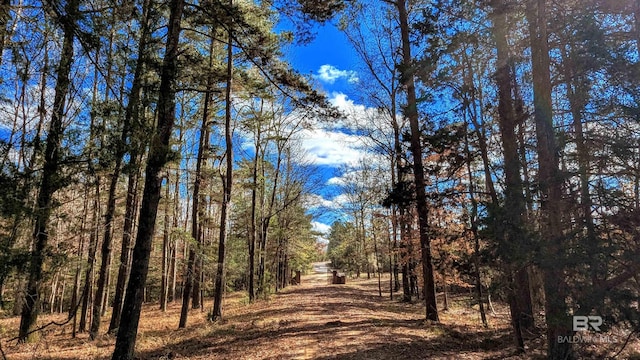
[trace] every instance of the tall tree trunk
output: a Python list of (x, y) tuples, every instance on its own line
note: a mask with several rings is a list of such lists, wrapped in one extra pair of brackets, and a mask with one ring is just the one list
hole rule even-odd
[(0, 275), (0, 310), (5, 310), (5, 302), (4, 298), (5, 290), (5, 285), (6, 275)]
[[(266, 254), (269, 231), (271, 219), (274, 215), (274, 210), (276, 198), (276, 194), (279, 184), (283, 155), (283, 146), (280, 141), (277, 146), (278, 150), (276, 164), (274, 170), (274, 179), (271, 189), (269, 202), (266, 209), (262, 209), (262, 215), (260, 223), (261, 227), (259, 234), (260, 245), (258, 274), (258, 286), (257, 290), (258, 294), (262, 295), (266, 293), (265, 284)], [(266, 178), (265, 170), (262, 166), (262, 179)]]
[[(103, 301), (106, 297), (108, 284), (109, 270), (111, 262), (112, 250), (113, 228), (113, 224), (116, 208), (117, 187), (122, 167), (123, 158), (126, 152), (126, 145), (130, 130), (130, 117), (125, 116), (119, 141), (117, 142), (114, 156), (115, 160), (114, 168), (111, 173), (106, 212), (105, 217), (104, 232), (101, 250), (101, 262), (96, 289), (95, 300), (93, 306), (93, 314), (90, 332), (90, 338), (93, 339), (98, 335), (103, 309)], [(110, 88), (111, 79), (107, 78), (107, 88)], [(111, 62), (111, 54), (106, 61)]]
[(37, 201), (37, 208), (34, 219), (35, 226), (33, 234), (34, 247), (32, 251), (29, 272), (29, 278), (21, 316), (21, 320), (18, 337), (21, 342), (27, 341), (30, 332), (37, 321), (39, 302), (39, 289), (43, 274), (43, 265), (45, 260), (48, 237), (48, 224), (53, 204), (52, 200), (54, 192), (62, 185), (59, 172), (61, 143), (64, 132), (63, 121), (66, 109), (66, 99), (70, 84), (69, 77), (73, 60), (74, 24), (78, 14), (79, 0), (70, 0), (65, 7), (66, 15), (62, 18), (64, 33), (60, 62), (57, 71), (57, 77), (54, 96), (52, 116), (47, 137), (42, 175)]
[(382, 297), (381, 273), (380, 265), (379, 261), (377, 239), (375, 225), (373, 220), (374, 218), (372, 217), (371, 225), (372, 227), (372, 233), (374, 248), (375, 264), (377, 273), (378, 283), (379, 297)]
[[(389, 284), (389, 296), (392, 301), (394, 297), (394, 277), (396, 265), (397, 264), (394, 260), (395, 250), (395, 245), (393, 240), (392, 242), (392, 232), (389, 227), (390, 224), (387, 221), (387, 217), (385, 217), (385, 229), (387, 237), (388, 255), (388, 261), (390, 273)], [(396, 220), (392, 220), (392, 223)]]
[[(256, 121), (257, 128), (255, 132), (255, 152), (252, 173), (252, 181), (253, 185), (251, 193), (251, 214), (248, 245), (248, 284), (249, 302), (254, 302), (256, 294), (255, 287), (255, 256), (257, 232), (257, 203), (258, 181), (258, 176), (259, 156), (261, 147), (260, 143), (261, 139), (261, 130), (260, 117)], [(261, 196), (265, 196), (263, 191)]]
[[(225, 141), (226, 149), (225, 153), (226, 163), (225, 173), (223, 177), (223, 191), (221, 208), (219, 238), (218, 257), (216, 276), (214, 291), (214, 302), (212, 312), (210, 316), (211, 321), (217, 321), (222, 319), (223, 314), (222, 305), (225, 283), (225, 266), (226, 244), (228, 229), (228, 213), (231, 201), (233, 174), (233, 155), (231, 105), (232, 98), (233, 70), (233, 22), (230, 22), (228, 30), (227, 57), (227, 74), (225, 94)], [(233, 0), (229, 0), (230, 6), (233, 6)]]
[(428, 212), (426, 192), (426, 184), (423, 166), (421, 136), (418, 115), (416, 93), (414, 78), (414, 70), (412, 65), (411, 46), (409, 35), (409, 23), (406, 5), (406, 0), (397, 0), (395, 3), (399, 12), (400, 28), (402, 41), (403, 69), (403, 84), (406, 90), (407, 100), (407, 105), (405, 109), (405, 114), (409, 120), (411, 136), (411, 152), (413, 156), (413, 165), (416, 196), (416, 205), (418, 216), (419, 234), (421, 247), (422, 269), (424, 281), (423, 294), (425, 301), (426, 319), (435, 321), (439, 321), (436, 299), (435, 284), (430, 243)]
[[(174, 284), (177, 276), (178, 267), (177, 269), (178, 246), (178, 242), (180, 239), (178, 238), (176, 242), (172, 244), (174, 247), (172, 257), (173, 266), (174, 266), (173, 270)], [(180, 222), (180, 215), (181, 207), (180, 203), (174, 201), (173, 220), (173, 227), (178, 229)], [(185, 238), (182, 242), (182, 259), (188, 259), (189, 249), (189, 242)], [(179, 297), (181, 298), (184, 291), (185, 279), (186, 278), (182, 277), (180, 285)], [(185, 217), (184, 228), (188, 228), (190, 218), (187, 213)], [(186, 263), (182, 263), (183, 269), (180, 269), (186, 271), (187, 265)], [(186, 204), (187, 209), (189, 207), (189, 203), (188, 198)], [(174, 290), (174, 301), (178, 301), (177, 300)], [(176, 177), (176, 183), (178, 180)]]
[(48, 303), (49, 307), (49, 313), (53, 315), (55, 308), (55, 298), (58, 290), (60, 273), (59, 271), (56, 271), (53, 277), (51, 284), (51, 291), (49, 295)]
[(109, 305), (110, 288), (111, 282), (112, 259), (112, 254), (110, 254), (107, 260), (106, 282), (105, 287), (104, 295), (102, 303), (102, 306), (101, 317), (107, 316), (106, 315)]
[(392, 206), (391, 221), (391, 228), (389, 232), (389, 239), (390, 241), (389, 245), (390, 277), (391, 290), (390, 288), (390, 298), (393, 299), (393, 293), (399, 291), (400, 287), (399, 271), (398, 242), (399, 227), (398, 214), (398, 206), (394, 205)]
[(113, 360), (123, 360), (133, 359), (137, 332), (147, 276), (159, 201), (162, 181), (161, 173), (167, 161), (170, 148), (169, 143), (175, 119), (175, 85), (178, 69), (179, 42), (181, 29), (181, 20), (185, 2), (181, 0), (171, 0), (170, 5), (170, 13), (167, 32), (166, 49), (161, 70), (158, 104), (157, 128), (150, 145), (149, 155), (145, 172), (145, 185), (140, 213), (138, 230), (133, 253), (131, 272), (123, 307), (121, 323), (118, 330), (113, 356)]
[(496, 226), (500, 227), (502, 252), (507, 258), (507, 267), (506, 271), (509, 277), (512, 289), (508, 296), (517, 348), (524, 353), (524, 341), (522, 335), (522, 328), (533, 328), (532, 304), (529, 289), (529, 280), (526, 265), (527, 253), (522, 253), (522, 249), (532, 248), (525, 243), (527, 238), (524, 228), (526, 213), (526, 208), (520, 171), (520, 159), (516, 131), (517, 120), (514, 108), (513, 89), (513, 76), (506, 33), (507, 15), (507, 6), (502, 0), (497, 0), (492, 3), (494, 10), (492, 18), (494, 23), (493, 32), (496, 43), (497, 59), (496, 82), (497, 81), (499, 102), (498, 106), (499, 122), (504, 158), (505, 188), (505, 200), (504, 211), (499, 214), (504, 217), (504, 221), (496, 221)]
[(100, 197), (100, 178), (97, 176), (94, 185), (95, 189), (95, 193), (93, 201), (94, 210), (89, 245), (87, 263), (87, 267), (85, 271), (85, 281), (83, 289), (84, 298), (83, 299), (79, 327), (79, 332), (85, 332), (87, 329), (87, 320), (88, 310), (91, 304), (93, 290), (95, 261), (99, 237), (99, 220), (101, 216), (99, 197)]
[[(86, 222), (88, 216), (89, 188), (85, 187), (82, 216), (80, 228), (80, 244), (77, 253), (77, 261), (74, 279), (74, 285), (72, 290), (72, 294), (68, 318), (69, 319), (75, 318), (77, 314), (80, 292), (82, 260), (84, 253)], [(73, 337), (75, 337), (76, 328), (75, 327), (76, 323), (74, 319)]]
[[(398, 291), (400, 286), (399, 281), (399, 263), (402, 263), (402, 272), (403, 278), (402, 282), (403, 288), (403, 302), (411, 302), (411, 297), (408, 279), (408, 269), (407, 260), (409, 255), (406, 250), (407, 246), (406, 241), (408, 241), (407, 234), (407, 210), (405, 204), (399, 204), (394, 210), (393, 220), (395, 219), (393, 224), (394, 246), (400, 249), (396, 249), (396, 258), (394, 270), (395, 284), (395, 290)], [(401, 128), (396, 114), (397, 110), (395, 95), (392, 98), (392, 125), (394, 136), (394, 150), (397, 181), (395, 184), (400, 184), (404, 183), (406, 176), (406, 171), (403, 165), (402, 147), (401, 138)], [(398, 228), (400, 233), (400, 246), (397, 245)]]
[(192, 308), (197, 309), (204, 309), (202, 295), (202, 283), (204, 272), (204, 258), (202, 255), (204, 248), (204, 235), (202, 222), (204, 217), (204, 210), (203, 206), (206, 200), (200, 189), (206, 186), (205, 178), (202, 175), (203, 170), (207, 163), (209, 155), (208, 150), (210, 146), (209, 135), (210, 137), (210, 125), (212, 94), (215, 80), (213, 72), (214, 61), (215, 59), (216, 42), (213, 32), (209, 47), (209, 74), (207, 80), (207, 87), (204, 99), (202, 121), (202, 128), (200, 132), (200, 138), (197, 158), (196, 171), (194, 185), (192, 211), (192, 235), (197, 242), (200, 256), (197, 257), (194, 269), (194, 282), (192, 302)]
[[(582, 121), (588, 91), (580, 82), (580, 80), (575, 81), (574, 56), (572, 49), (570, 54), (566, 49), (563, 52), (563, 66), (567, 95), (573, 120), (578, 164), (578, 170), (580, 185), (580, 207), (582, 211), (581, 215), (584, 228), (586, 231), (586, 237), (585, 241), (591, 274), (592, 285), (595, 287), (599, 286), (600, 282), (606, 278), (606, 269), (604, 269), (598, 258), (602, 251), (600, 245), (596, 232), (595, 224), (592, 214), (592, 208), (593, 204), (590, 193), (589, 178), (589, 169), (590, 157), (589, 150), (586, 143)], [(594, 306), (602, 307), (604, 298), (595, 294), (590, 294), (591, 300), (594, 301)]]
[(565, 265), (563, 261), (566, 255), (561, 218), (558, 214), (562, 214), (562, 176), (558, 167), (558, 146), (556, 141), (553, 120), (550, 73), (550, 63), (547, 27), (546, 0), (528, 0), (526, 15), (528, 21), (531, 46), (534, 99), (534, 115), (536, 126), (537, 149), (539, 166), (539, 185), (541, 201), (541, 238), (545, 240), (541, 257), (545, 294), (545, 312), (547, 328), (548, 359), (575, 359), (571, 343), (567, 341), (558, 341), (558, 337), (572, 336), (571, 322), (566, 301), (568, 289), (564, 272)]
[(138, 193), (138, 185), (140, 174), (137, 165), (139, 162), (139, 156), (136, 149), (131, 154), (131, 160), (129, 164), (130, 170), (128, 178), (127, 194), (125, 202), (125, 214), (119, 268), (114, 297), (113, 310), (108, 332), (113, 334), (119, 326), (122, 312), (122, 306), (126, 290), (126, 286), (129, 276), (131, 261), (133, 233), (136, 212)]
[(468, 132), (465, 131), (465, 143), (466, 163), (467, 173), (469, 180), (468, 186), (469, 190), (469, 197), (471, 204), (471, 213), (469, 219), (474, 246), (473, 260), (474, 266), (474, 274), (475, 286), (478, 299), (479, 310), (481, 315), (481, 319), (484, 327), (487, 328), (488, 326), (484, 304), (484, 299), (480, 269), (480, 237), (478, 231), (478, 202), (475, 195), (476, 193), (475, 184), (472, 169), (472, 157), (469, 140)]
[[(164, 226), (163, 236), (162, 251), (161, 280), (160, 303), (160, 310), (165, 313), (167, 309), (168, 281), (168, 263), (170, 240), (170, 217), (169, 213), (170, 207), (170, 197), (169, 193), (170, 185), (170, 177), (168, 172), (166, 177), (165, 194), (164, 219), (163, 228)], [(178, 187), (177, 182), (175, 187)]]
[(64, 298), (66, 287), (66, 280), (68, 279), (63, 274), (62, 287), (59, 293), (58, 302), (59, 306), (58, 309), (58, 313), (61, 314), (64, 312)]
[(108, 332), (113, 334), (119, 326), (126, 289), (126, 284), (129, 277), (131, 258), (133, 233), (135, 220), (139, 178), (140, 174), (138, 168), (140, 153), (142, 152), (141, 143), (140, 108), (143, 79), (143, 70), (145, 66), (148, 40), (150, 35), (149, 26), (149, 10), (153, 0), (144, 0), (142, 6), (141, 32), (134, 75), (132, 81), (131, 90), (126, 109), (124, 123), (129, 124), (131, 135), (131, 143), (127, 192), (125, 203), (125, 215), (122, 239), (119, 268), (114, 297), (113, 309)]
[[(470, 101), (469, 118), (475, 129), (476, 136), (478, 137), (478, 145), (483, 165), (485, 184), (493, 206), (498, 206), (499, 202), (498, 195), (493, 182), (489, 157), (489, 153), (484, 123), (479, 122), (479, 109), (484, 109), (482, 92), (479, 90), (478, 103), (476, 106), (476, 101)], [(479, 268), (480, 268), (478, 252), (480, 252), (477, 218), (477, 201), (472, 196), (473, 211), (475, 215), (471, 216), (477, 220), (472, 222), (472, 231), (474, 238), (474, 256), (476, 283), (476, 288), (479, 298), (483, 299)], [(521, 351), (524, 347), (520, 321), (512, 321), (517, 348)], [(473, 88), (474, 70), (469, 58), (465, 56), (465, 67), (469, 70), (465, 74), (465, 83)], [(509, 297), (512, 320), (516, 318), (516, 314), (522, 313), (516, 309), (515, 301), (517, 298), (510, 292)], [(519, 289), (528, 293), (528, 287), (520, 286)], [(501, 222), (498, 222), (493, 225), (497, 228), (502, 226)], [(511, 273), (511, 269), (507, 269), (507, 273)], [(491, 303), (489, 299), (489, 304), (491, 309)], [(513, 284), (513, 279), (510, 284)], [(481, 307), (483, 305), (481, 300)]]
[(400, 208), (400, 216), (401, 220), (400, 225), (401, 238), (400, 243), (400, 261), (402, 265), (401, 269), (402, 275), (403, 301), (408, 303), (412, 301), (412, 295), (409, 278), (410, 278), (409, 268), (409, 264), (411, 261), (410, 241), (411, 242), (410, 236), (411, 226), (410, 222), (406, 219), (409, 215), (407, 210)]
[(176, 294), (177, 272), (177, 241), (171, 244), (170, 253), (170, 270), (169, 293), (169, 301), (173, 302), (176, 301)]
[[(212, 72), (210, 73), (207, 82), (207, 89), (204, 100), (203, 108), (202, 123), (199, 135), (199, 141), (196, 165), (196, 170), (194, 182), (191, 223), (191, 237), (200, 245), (197, 249), (192, 246), (189, 252), (187, 267), (185, 277), (185, 288), (179, 323), (179, 328), (184, 328), (187, 322), (189, 306), (192, 291), (194, 301), (193, 308), (200, 307), (200, 301), (195, 302), (197, 297), (199, 300), (199, 286), (196, 290), (193, 285), (195, 281), (200, 281), (196, 271), (196, 251), (202, 251), (203, 229), (200, 223), (203, 212), (202, 206), (203, 198), (201, 194), (201, 186), (203, 181), (202, 170), (207, 158), (207, 150), (209, 146), (209, 126), (211, 94), (214, 80)], [(210, 53), (209, 64), (210, 71), (213, 64), (214, 41), (212, 37), (209, 49)]]

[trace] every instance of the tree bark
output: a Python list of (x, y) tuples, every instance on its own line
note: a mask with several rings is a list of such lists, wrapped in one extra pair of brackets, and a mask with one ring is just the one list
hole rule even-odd
[(377, 238), (376, 233), (375, 225), (373, 220), (374, 218), (373, 217), (371, 223), (372, 229), (372, 233), (374, 248), (375, 264), (377, 273), (378, 283), (379, 297), (383, 297), (382, 296), (381, 271), (380, 266), (378, 254)]
[[(272, 218), (275, 214), (274, 210), (276, 198), (276, 194), (279, 184), (280, 175), (283, 156), (283, 146), (280, 142), (276, 145), (278, 150), (277, 158), (274, 170), (274, 178), (271, 190), (269, 202), (265, 210), (263, 205), (262, 213), (260, 222), (259, 243), (260, 246), (258, 272), (258, 282), (257, 293), (261, 295), (266, 293), (265, 285), (266, 253), (270, 224)], [(266, 178), (265, 170), (263, 166), (262, 171), (262, 179)]]
[[(396, 238), (398, 234), (398, 227), (400, 234), (400, 243), (398, 251), (400, 261), (396, 260), (395, 263), (394, 274), (396, 283), (395, 286), (396, 291), (399, 290), (398, 274), (400, 271), (398, 262), (402, 262), (402, 271), (403, 302), (411, 302), (411, 296), (408, 278), (408, 263), (409, 254), (407, 250), (407, 241), (409, 241), (407, 237), (409, 224), (407, 220), (407, 207), (403, 204), (399, 204), (394, 211), (394, 219), (396, 219), (394, 223), (394, 246), (398, 247)], [(403, 184), (406, 178), (406, 171), (403, 165), (401, 134), (401, 128), (396, 115), (397, 109), (395, 95), (392, 99), (392, 124), (394, 136), (394, 148), (397, 179), (396, 184)]]
[(400, 249), (400, 260), (402, 264), (401, 271), (402, 275), (403, 301), (409, 303), (412, 301), (412, 295), (410, 283), (409, 264), (411, 261), (410, 240), (409, 236), (411, 229), (410, 222), (405, 219), (409, 216), (407, 209), (400, 208), (400, 230), (401, 234)]
[[(201, 281), (193, 275), (197, 275), (196, 266), (196, 250), (202, 251), (202, 247), (203, 231), (200, 223), (203, 211), (201, 201), (203, 200), (200, 192), (203, 180), (202, 171), (205, 162), (207, 158), (207, 150), (209, 146), (209, 125), (211, 94), (213, 86), (213, 74), (210, 72), (207, 82), (207, 89), (204, 100), (203, 108), (202, 123), (200, 131), (193, 192), (191, 231), (192, 239), (198, 243), (198, 250), (192, 246), (190, 250), (185, 277), (185, 290), (183, 294), (183, 300), (179, 324), (179, 328), (184, 328), (187, 322), (190, 296), (192, 291), (194, 301), (193, 308), (199, 307), (199, 301), (196, 302), (195, 298), (199, 298), (199, 287), (194, 289), (194, 281)], [(214, 40), (212, 38), (209, 49), (210, 53), (209, 64), (210, 69), (213, 65)]]
[(170, 13), (167, 34), (166, 49), (161, 71), (158, 105), (158, 114), (156, 131), (150, 144), (149, 155), (145, 171), (145, 185), (140, 213), (138, 230), (133, 253), (131, 272), (123, 307), (121, 323), (118, 330), (115, 347), (112, 359), (116, 360), (133, 359), (137, 332), (148, 271), (151, 250), (162, 183), (161, 173), (166, 163), (170, 149), (169, 143), (173, 126), (175, 121), (175, 85), (178, 69), (179, 42), (181, 29), (181, 20), (185, 2), (181, 0), (171, 0), (170, 5)]
[(100, 196), (100, 178), (97, 176), (94, 185), (95, 189), (95, 193), (93, 201), (94, 210), (89, 243), (87, 263), (87, 267), (85, 271), (85, 281), (83, 289), (84, 298), (82, 303), (79, 327), (79, 332), (85, 332), (87, 329), (87, 320), (88, 310), (91, 305), (94, 281), (94, 273), (95, 261), (99, 237), (98, 233), (99, 225), (99, 219), (101, 215), (99, 198)]
[(475, 195), (476, 192), (474, 179), (472, 169), (472, 155), (471, 153), (468, 132), (465, 131), (465, 142), (466, 168), (469, 181), (468, 190), (469, 188), (469, 197), (471, 204), (471, 213), (469, 217), (469, 221), (471, 226), (471, 234), (473, 238), (473, 242), (474, 250), (473, 254), (474, 274), (475, 286), (478, 299), (479, 310), (481, 315), (481, 319), (484, 327), (487, 328), (488, 324), (486, 316), (486, 312), (484, 306), (484, 297), (481, 279), (480, 264), (480, 239), (478, 225), (478, 202)]
[[(82, 258), (84, 254), (85, 235), (86, 220), (88, 216), (88, 204), (89, 200), (88, 191), (88, 187), (85, 187), (82, 216), (80, 228), (80, 243), (76, 254), (78, 258), (74, 278), (74, 285), (72, 290), (72, 294), (68, 318), (69, 319), (75, 318), (77, 314), (77, 309), (80, 297)], [(74, 319), (73, 333), (72, 337), (75, 337), (76, 329), (76, 323)]]

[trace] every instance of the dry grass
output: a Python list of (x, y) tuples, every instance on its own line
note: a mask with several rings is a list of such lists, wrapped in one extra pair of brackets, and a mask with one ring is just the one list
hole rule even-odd
[[(137, 350), (139, 359), (398, 359), (515, 359), (543, 358), (544, 341), (539, 334), (532, 334), (528, 342), (531, 348), (526, 356), (516, 356), (512, 347), (506, 308), (497, 307), (498, 316), (490, 316), (491, 327), (487, 330), (481, 326), (478, 313), (468, 305), (468, 294), (454, 297), (451, 310), (441, 313), (441, 323), (435, 324), (423, 321), (423, 307), (419, 304), (405, 304), (379, 297), (375, 280), (348, 280), (346, 285), (326, 285), (326, 275), (303, 276), (303, 285), (290, 287), (268, 300), (248, 305), (245, 295), (238, 293), (227, 296), (225, 302), (225, 317), (224, 322), (213, 324), (206, 321), (206, 312), (192, 311), (189, 318), (188, 328), (177, 330), (180, 309), (178, 303), (171, 304), (165, 314), (154, 305), (144, 306), (137, 343)], [(12, 318), (0, 320), (0, 334), (8, 360), (45, 359), (109, 359), (114, 343), (113, 336), (103, 335), (92, 343), (84, 333), (72, 340), (70, 325), (45, 331), (37, 344), (16, 344), (5, 340), (14, 336), (19, 319)], [(51, 318), (43, 317), (42, 322), (49, 322)]]

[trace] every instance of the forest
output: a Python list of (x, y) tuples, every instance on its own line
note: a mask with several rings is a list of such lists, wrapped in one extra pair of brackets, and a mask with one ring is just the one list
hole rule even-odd
[[(0, 355), (3, 359), (80, 359), (78, 353), (63, 356), (50, 349), (53, 337), (96, 350), (82, 355), (86, 359), (196, 358), (201, 359), (396, 359), (465, 358), (640, 359), (640, 0), (131, 0), (0, 0)], [(353, 96), (346, 104), (324, 89), (318, 76), (298, 71), (286, 57), (291, 48), (310, 46), (327, 25), (337, 28), (347, 40), (357, 69), (331, 75), (348, 76)], [(357, 141), (364, 156), (339, 168), (329, 182), (310, 158), (307, 134), (325, 128)], [(245, 356), (256, 339), (268, 350), (284, 335), (324, 332), (327, 355), (308, 344)], [(347, 285), (326, 284), (327, 270), (345, 273)], [(337, 212), (326, 234), (317, 229), (318, 217)], [(366, 335), (377, 327), (387, 329), (384, 347)], [(361, 333), (340, 345), (332, 335), (342, 330)], [(331, 205), (324, 199), (327, 182), (338, 190)], [(163, 331), (162, 351), (154, 347), (152, 330)], [(275, 320), (267, 320), (270, 307), (288, 305)]]

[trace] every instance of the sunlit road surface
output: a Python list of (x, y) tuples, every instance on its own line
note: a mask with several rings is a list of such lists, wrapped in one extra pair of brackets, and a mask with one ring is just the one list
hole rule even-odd
[(301, 281), (301, 285), (309, 285), (313, 287), (320, 286), (326, 286), (329, 279), (328, 276), (331, 274), (327, 273), (331, 270), (331, 262), (320, 262), (312, 264), (312, 271), (307, 275), (303, 275)]
[(328, 272), (330, 268), (330, 262), (321, 262), (317, 263), (314, 263), (313, 266), (313, 271), (316, 273), (322, 273), (324, 274)]

